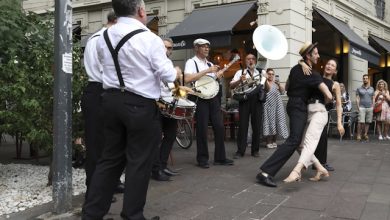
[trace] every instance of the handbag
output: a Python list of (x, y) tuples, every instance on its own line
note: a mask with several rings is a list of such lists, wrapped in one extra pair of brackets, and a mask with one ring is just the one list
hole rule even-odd
[(373, 112), (376, 113), (380, 113), (382, 110), (382, 102), (380, 102), (376, 104), (375, 105)]

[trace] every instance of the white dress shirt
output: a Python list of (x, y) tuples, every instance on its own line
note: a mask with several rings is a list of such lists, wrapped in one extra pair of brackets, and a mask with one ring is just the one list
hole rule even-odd
[(103, 68), (98, 58), (98, 54), (96, 49), (99, 36), (103, 35), (103, 33), (107, 28), (106, 29), (105, 27), (100, 30), (92, 35), (88, 40), (84, 51), (84, 64), (86, 72), (88, 76), (88, 81), (93, 82), (98, 82), (102, 83), (102, 76)]
[[(238, 70), (235, 74), (233, 78), (230, 83), (231, 84), (232, 84), (238, 81), (239, 79), (240, 81), (241, 75), (245, 75), (246, 79), (250, 78), (250, 76), (248, 72), (249, 69), (247, 68), (245, 69), (244, 70), (244, 74), (242, 74), (242, 70)], [(256, 69), (254, 69), (253, 78), (258, 78), (259, 76), (259, 71)]]
[[(136, 35), (126, 42), (119, 51), (118, 58), (126, 90), (150, 99), (156, 99), (160, 97), (160, 81), (173, 82), (176, 77), (176, 70), (171, 61), (166, 57), (165, 47), (161, 38), (154, 34), (144, 25), (139, 21), (133, 18), (125, 17), (120, 17), (115, 25), (111, 26), (108, 30), (108, 35), (112, 45), (114, 48), (125, 35), (137, 29), (142, 29), (147, 30)], [(98, 40), (98, 48), (97, 48), (99, 59), (103, 66), (103, 89), (116, 88), (121, 88), (112, 56), (102, 35)]]
[[(207, 69), (211, 66), (213, 66), (213, 64), (205, 59), (206, 60), (201, 60), (196, 56), (194, 56), (194, 57), (186, 61), (184, 73), (187, 74), (194, 74), (202, 71)], [(217, 78), (215, 73), (207, 73), (207, 74), (215, 79)], [(199, 71), (197, 71), (196, 66), (194, 61), (196, 61)]]
[(165, 83), (161, 81), (160, 83), (161, 93), (161, 97), (165, 97), (170, 96), (171, 98), (172, 94), (172, 91), (170, 91), (174, 88), (174, 84), (172, 83)]

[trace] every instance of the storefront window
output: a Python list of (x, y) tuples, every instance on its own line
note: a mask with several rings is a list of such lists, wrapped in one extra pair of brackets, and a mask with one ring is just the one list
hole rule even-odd
[(385, 12), (385, 0), (375, 0), (376, 14), (379, 19), (384, 20)]

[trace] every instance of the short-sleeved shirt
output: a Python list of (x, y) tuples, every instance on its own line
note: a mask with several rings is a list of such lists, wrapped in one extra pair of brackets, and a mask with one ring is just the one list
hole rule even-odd
[(301, 98), (306, 104), (308, 100), (312, 95), (313, 91), (319, 90), (318, 89), (319, 83), (320, 85), (323, 81), (323, 77), (318, 73), (319, 72), (313, 71), (311, 75), (305, 75), (303, 72), (301, 65), (297, 64), (291, 69), (290, 74), (288, 80), (288, 88), (287, 93), (289, 97), (296, 97)]
[[(231, 82), (229, 83), (232, 84), (237, 81), (240, 80), (241, 76), (244, 75), (248, 78), (252, 76), (250, 75), (249, 71), (251, 71), (247, 68), (248, 69), (244, 69), (244, 72), (243, 74), (242, 72), (243, 70), (238, 70), (235, 74)], [(259, 78), (260, 73), (259, 72), (257, 69), (255, 69), (252, 77), (255, 78)]]
[[(214, 65), (212, 63), (206, 60), (201, 60), (196, 56), (194, 56), (194, 57), (186, 61), (184, 73), (187, 74), (194, 74), (203, 71)], [(212, 77), (215, 79), (217, 78), (215, 73), (207, 73), (207, 75)], [(198, 69), (196, 67), (197, 65)], [(196, 66), (195, 64), (196, 61)]]
[(373, 87), (366, 87), (362, 86), (359, 88), (357, 88), (356, 93), (357, 97), (358, 95), (360, 99), (360, 106), (358, 107), (371, 108), (373, 104), (373, 100), (374, 92), (375, 92)]

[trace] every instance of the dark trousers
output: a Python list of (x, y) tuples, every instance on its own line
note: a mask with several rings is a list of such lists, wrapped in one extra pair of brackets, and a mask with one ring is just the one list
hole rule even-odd
[(90, 185), (90, 189), (83, 207), (83, 219), (102, 219), (105, 214), (109, 211), (111, 201), (118, 179), (125, 168), (126, 181), (121, 216), (123, 219), (134, 220), (144, 220), (143, 209), (146, 201), (146, 197), (150, 176), (154, 154), (161, 139), (161, 129), (160, 112), (156, 105), (155, 100), (147, 99), (129, 92), (122, 93), (118, 90), (113, 91), (111, 90), (105, 92), (102, 97), (102, 103), (104, 111), (104, 124), (105, 146), (100, 160), (99, 160)]
[(307, 105), (299, 98), (290, 97), (287, 106), (287, 112), (289, 117), (290, 131), (290, 135), (283, 144), (279, 145), (275, 152), (264, 162), (260, 168), (262, 171), (274, 177), (281, 168), (288, 160), (299, 146), (301, 142), (306, 124), (308, 115), (307, 112)]
[(81, 101), (81, 105), (85, 126), (85, 133), (86, 155), (85, 172), (86, 170), (86, 182), (87, 190), (93, 174), (95, 170), (97, 162), (101, 155), (104, 145), (104, 135), (103, 112), (101, 102), (101, 96), (103, 92), (102, 84), (97, 82), (89, 82), (85, 89), (84, 89)]
[(322, 133), (318, 144), (315, 153), (315, 155), (322, 165), (327, 163), (327, 154), (328, 140), (328, 136), (327, 131), (328, 123), (324, 128), (323, 132)]
[(249, 124), (249, 119), (251, 119), (251, 123), (253, 132), (252, 137), (252, 143), (251, 152), (252, 154), (259, 151), (260, 141), (260, 117), (261, 104), (258, 100), (257, 95), (249, 98), (248, 100), (239, 102), (239, 126), (237, 142), (238, 150), (237, 148), (237, 153), (244, 155), (247, 147), (248, 130)]
[(197, 102), (197, 106), (195, 115), (196, 123), (196, 129), (197, 151), (197, 163), (207, 163), (209, 159), (208, 146), (207, 136), (208, 130), (208, 124), (210, 119), (213, 130), (215, 142), (214, 161), (222, 161), (226, 159), (226, 155), (224, 141), (224, 128), (223, 121), (221, 113), (221, 105), (219, 99), (221, 99), (217, 96), (211, 99), (204, 99), (198, 98)]
[(177, 126), (177, 120), (169, 117), (161, 116), (161, 121), (163, 137), (159, 150), (159, 151), (156, 152), (155, 159), (152, 170), (153, 172), (157, 172), (166, 168), (167, 166), (167, 162), (173, 145), (176, 138)]

